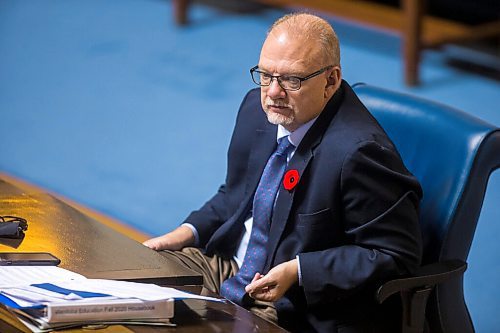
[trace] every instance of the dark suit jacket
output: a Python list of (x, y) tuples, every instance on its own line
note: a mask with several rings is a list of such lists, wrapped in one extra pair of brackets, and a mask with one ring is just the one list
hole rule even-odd
[[(296, 169), (300, 176), (298, 184), (290, 191), (280, 186), (270, 229), (267, 264), (264, 273), (276, 265), (299, 256), (302, 276), (302, 286), (293, 286), (276, 305), (280, 325), (294, 331), (353, 332), (388, 331), (386, 316), (398, 326), (398, 315), (375, 304), (374, 297), (375, 285), (385, 279), (410, 272), (421, 263), (421, 239), (418, 223), (418, 203), (422, 194), (419, 183), (405, 168), (397, 151), (380, 126), (361, 103), (345, 80), (302, 140), (286, 170)], [(243, 224), (251, 208), (253, 195), (268, 158), (276, 147), (277, 126), (269, 123), (260, 103), (260, 89), (254, 89), (247, 94), (241, 105), (228, 152), (227, 179), (217, 193), (199, 210), (192, 213), (186, 220), (198, 229), (201, 245), (208, 254), (218, 253), (229, 258), (233, 256), (244, 228)]]

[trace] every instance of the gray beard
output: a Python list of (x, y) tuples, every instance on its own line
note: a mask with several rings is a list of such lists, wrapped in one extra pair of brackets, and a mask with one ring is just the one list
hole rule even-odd
[(293, 114), (289, 117), (283, 115), (268, 111), (266, 111), (267, 118), (270, 123), (276, 125), (288, 126), (292, 124), (294, 120)]

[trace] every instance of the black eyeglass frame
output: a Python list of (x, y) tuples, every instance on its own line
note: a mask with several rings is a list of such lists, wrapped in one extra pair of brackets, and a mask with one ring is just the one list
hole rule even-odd
[[(252, 81), (256, 84), (260, 86), (270, 86), (273, 80), (276, 79), (281, 88), (287, 91), (295, 91), (299, 90), (302, 86), (302, 82), (308, 80), (321, 74), (327, 70), (333, 68), (333, 65), (326, 66), (317, 71), (310, 74), (304, 77), (300, 77), (292, 75), (276, 75), (272, 75), (268, 73), (259, 71), (258, 68), (258, 64), (250, 69), (250, 73), (252, 78)], [(283, 87), (280, 78), (283, 77), (298, 79), (298, 88), (294, 89), (287, 88)], [(270, 79), (269, 84), (258, 83), (254, 77), (254, 73), (263, 74), (267, 75)]]
[(27, 230), (28, 228), (28, 224), (26, 219), (20, 217), (7, 215), (5, 216), (0, 216), (0, 225), (2, 225), (4, 223), (8, 224), (11, 223), (18, 223), (18, 232), (22, 232), (21, 233)]

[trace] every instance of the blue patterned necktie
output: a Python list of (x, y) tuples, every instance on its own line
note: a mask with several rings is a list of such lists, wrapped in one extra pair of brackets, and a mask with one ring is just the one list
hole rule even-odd
[(253, 207), (253, 225), (247, 250), (241, 267), (235, 276), (223, 282), (221, 286), (221, 295), (237, 304), (241, 304), (245, 293), (244, 287), (249, 284), (253, 278), (256, 272), (262, 273), (267, 257), (266, 248), (269, 232), (270, 222), (277, 192), (283, 176), (286, 167), (288, 150), (293, 146), (286, 136), (280, 139), (277, 150), (272, 154), (267, 163), (264, 170), (254, 196)]

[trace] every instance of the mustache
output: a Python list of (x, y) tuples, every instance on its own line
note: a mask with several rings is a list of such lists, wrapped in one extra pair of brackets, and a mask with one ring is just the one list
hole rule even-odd
[(287, 103), (281, 100), (276, 100), (266, 99), (265, 103), (266, 107), (281, 107), (290, 108), (291, 106)]

